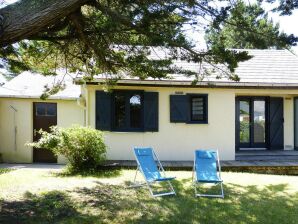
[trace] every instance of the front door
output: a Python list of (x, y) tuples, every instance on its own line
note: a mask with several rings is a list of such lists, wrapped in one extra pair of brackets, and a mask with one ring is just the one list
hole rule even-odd
[(237, 149), (266, 149), (268, 146), (268, 140), (267, 142), (268, 136), (268, 101), (266, 97), (237, 97), (236, 102), (236, 141)]
[[(41, 129), (45, 131), (50, 131), (50, 127), (56, 125), (57, 125), (57, 104), (55, 103), (33, 103), (33, 141), (37, 141), (39, 140), (41, 136), (37, 132)], [(33, 151), (33, 162), (50, 163), (56, 163), (57, 159), (51, 151), (44, 149), (38, 149), (34, 148)]]

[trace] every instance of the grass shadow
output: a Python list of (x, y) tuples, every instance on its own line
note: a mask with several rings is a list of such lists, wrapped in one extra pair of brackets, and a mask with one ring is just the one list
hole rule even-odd
[(88, 187), (80, 188), (65, 192), (53, 191), (40, 195), (35, 195), (27, 193), (23, 201), (15, 202), (2, 201), (2, 209), (0, 213), (0, 223), (49, 223), (159, 223), (190, 223), (197, 224), (201, 223), (208, 224), (228, 224), (248, 223), (257, 224), (261, 223), (282, 224), (291, 224), (298, 223), (298, 193), (288, 193), (288, 184), (268, 185), (261, 188), (255, 185), (245, 186), (233, 184), (228, 184), (224, 185), (225, 193), (225, 199), (198, 198), (194, 197), (194, 190), (189, 179), (171, 181), (178, 195), (152, 198), (147, 188), (141, 188), (133, 189), (124, 184), (120, 185), (104, 184), (99, 182), (95, 187), (89, 188)]
[(15, 169), (5, 168), (0, 168), (0, 175), (3, 174), (13, 171)]
[[(92, 189), (78, 189), (77, 193), (83, 198), (89, 198), (90, 202), (86, 202), (86, 206), (95, 206), (107, 211), (103, 217), (111, 223), (202, 223), (206, 224), (211, 223), (274, 223), (278, 224), (287, 223), (298, 223), (298, 193), (290, 194), (286, 193), (287, 185), (283, 184), (275, 185), (269, 185), (261, 189), (254, 185), (248, 186), (233, 185), (229, 184), (224, 186), (226, 195), (225, 199), (213, 198), (198, 198), (194, 197), (194, 190), (189, 179), (181, 181), (172, 181), (178, 196), (172, 196), (156, 198), (151, 197), (146, 187), (133, 189), (122, 186), (107, 185), (101, 184)], [(218, 190), (218, 188), (211, 188), (211, 190)]]
[(20, 201), (0, 201), (0, 206), (1, 210), (0, 215), (0, 223), (54, 223), (58, 221), (62, 221), (70, 217), (79, 215), (76, 209), (69, 196), (65, 193), (58, 191), (52, 191), (39, 195), (31, 194), (30, 192), (24, 193), (24, 199)]
[(59, 172), (53, 172), (52, 175), (59, 177), (69, 177), (73, 176), (88, 177), (107, 178), (112, 178), (116, 177), (121, 176), (122, 172), (122, 169), (118, 168), (110, 169), (96, 169), (81, 171), (74, 171), (67, 168), (66, 168)]

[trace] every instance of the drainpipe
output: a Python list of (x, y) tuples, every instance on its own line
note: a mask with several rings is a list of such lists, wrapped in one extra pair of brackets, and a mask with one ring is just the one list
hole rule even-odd
[[(83, 107), (84, 113), (84, 126), (89, 126), (89, 122), (88, 107), (88, 91), (86, 87), (86, 84), (85, 84), (81, 85), (81, 87), (82, 93), (79, 99), (77, 99), (77, 103), (82, 109)], [(83, 105), (82, 102), (82, 98), (83, 100)]]
[(86, 108), (85, 111), (85, 116), (86, 126), (87, 126), (91, 125), (89, 123), (89, 95), (87, 87), (86, 82), (85, 82), (82, 87), (84, 89), (85, 95), (85, 105), (86, 103), (85, 108)]
[[(83, 126), (86, 126), (86, 106), (84, 104), (85, 99), (84, 98), (81, 94), (80, 96), (81, 97), (77, 99), (77, 105), (84, 110), (83, 121), (84, 119), (83, 123)], [(82, 102), (83, 99), (83, 104)]]
[(13, 110), (14, 116), (13, 114), (14, 119), (13, 117), (14, 123), (14, 150), (17, 151), (17, 130), (16, 119), (16, 115), (17, 109), (11, 105), (10, 104), (10, 108)]

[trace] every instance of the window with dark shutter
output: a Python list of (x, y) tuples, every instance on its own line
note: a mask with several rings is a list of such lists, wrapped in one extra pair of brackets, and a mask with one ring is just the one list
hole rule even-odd
[(170, 95), (170, 121), (176, 123), (186, 123), (188, 120), (189, 109), (188, 96), (186, 95)]
[(112, 131), (143, 131), (144, 129), (143, 115), (144, 113), (143, 91), (135, 91), (119, 90), (115, 90), (112, 95), (113, 99), (112, 106)]
[(158, 93), (154, 92), (133, 91), (129, 90), (115, 90), (112, 94), (108, 94), (101, 91), (96, 91), (96, 128), (102, 130), (120, 131), (131, 132), (154, 131), (158, 131)]
[(108, 131), (111, 130), (111, 108), (112, 98), (111, 94), (103, 91), (96, 91), (96, 129)]
[(190, 102), (190, 118), (189, 123), (206, 123), (208, 122), (207, 117), (207, 106), (208, 108), (207, 101), (207, 95), (201, 95), (189, 94)]
[(208, 96), (205, 94), (188, 94), (186, 95), (171, 95), (170, 98), (170, 121), (174, 123), (190, 123), (188, 124), (195, 123), (208, 123)]
[(144, 92), (144, 130), (146, 131), (157, 132), (158, 130), (159, 117), (158, 114), (158, 92)]

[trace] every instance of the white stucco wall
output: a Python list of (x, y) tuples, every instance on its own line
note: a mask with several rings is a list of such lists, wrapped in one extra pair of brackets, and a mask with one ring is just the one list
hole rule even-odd
[[(106, 142), (109, 147), (108, 154), (108, 159), (123, 160), (130, 160), (134, 159), (132, 149), (135, 146), (152, 146), (158, 154), (161, 160), (193, 160), (193, 151), (200, 148), (219, 149), (221, 158), (226, 160), (230, 159), (234, 159), (235, 149), (234, 143), (235, 141), (235, 96), (232, 90), (223, 90), (219, 91), (214, 89), (193, 89), (155, 88), (145, 88), (145, 92), (146, 91), (155, 91), (159, 92), (159, 132), (145, 132), (141, 133), (127, 132), (105, 132)], [(170, 123), (170, 95), (175, 93), (175, 91), (186, 93), (201, 93), (208, 94), (208, 124), (196, 124)], [(91, 126), (95, 128), (95, 90), (101, 88), (97, 87), (89, 87), (89, 121)], [(128, 89), (144, 89), (144, 88), (130, 88)]]
[[(138, 133), (130, 132), (105, 132), (105, 136), (106, 142), (109, 148), (108, 153), (108, 159), (119, 160), (129, 160), (134, 159), (132, 149), (135, 146), (152, 146), (156, 151), (162, 160), (193, 160), (193, 151), (200, 148), (211, 149), (218, 149), (222, 160), (233, 160), (235, 157), (235, 96), (261, 96), (284, 97), (284, 141), (285, 149), (292, 150), (294, 146), (294, 117), (293, 98), (298, 95), (298, 90), (286, 90), (234, 89), (201, 88), (139, 87), (118, 87), (122, 89), (138, 89), (159, 92), (159, 132), (153, 132)], [(0, 152), (5, 162), (13, 162), (32, 163), (32, 150), (24, 144), (32, 141), (33, 117), (33, 102), (45, 102), (40, 100), (26, 99), (0, 98)], [(196, 124), (170, 123), (170, 103), (169, 96), (177, 91), (185, 93), (203, 93), (208, 94), (208, 124)], [(76, 124), (84, 125), (84, 110), (78, 106), (76, 101), (54, 100), (49, 100), (48, 102), (57, 102), (57, 124), (62, 127), (66, 127)], [(88, 86), (88, 93), (84, 96), (88, 96), (87, 107), (87, 124), (95, 128), (95, 90), (101, 90), (101, 86)], [(13, 111), (10, 107), (10, 104), (17, 109), (16, 118), (17, 133), (16, 138), (16, 151), (14, 144), (14, 124)], [(65, 163), (64, 158), (58, 157), (58, 163)]]
[[(84, 125), (84, 110), (77, 105), (76, 101), (57, 100), (39, 101), (41, 100), (27, 99), (0, 98), (0, 152), (2, 155), (3, 162), (29, 163), (32, 163), (33, 157), (33, 152), (32, 148), (25, 146), (25, 143), (32, 142), (33, 138), (33, 102), (52, 102), (57, 103), (57, 125), (61, 127), (67, 127), (76, 124)], [(58, 163), (64, 163), (67, 161), (62, 156), (58, 156)], [(15, 123), (14, 122), (14, 113), (10, 106), (10, 105), (17, 109)], [(14, 127), (17, 126), (16, 143), (16, 148), (15, 145), (15, 134)]]
[[(226, 160), (235, 160), (235, 96), (261, 96), (284, 97), (284, 141), (285, 149), (293, 149), (294, 142), (293, 109), (293, 96), (298, 94), (298, 90), (282, 90), (240, 89), (184, 88), (128, 87), (118, 87), (121, 89), (142, 89), (146, 91), (154, 91), (159, 92), (159, 131), (151, 133), (149, 132), (142, 133), (132, 132), (105, 132), (106, 142), (109, 148), (108, 153), (108, 158), (112, 160), (130, 160), (134, 159), (132, 149), (135, 146), (152, 146), (158, 154), (161, 160), (193, 160), (193, 151), (200, 148), (211, 149), (219, 149), (221, 159)], [(175, 94), (175, 91), (183, 92), (183, 94), (190, 93), (195, 93), (208, 94), (208, 124), (196, 124), (170, 123), (170, 107), (169, 98), (171, 94)], [(88, 107), (89, 125), (95, 128), (95, 90), (101, 90), (101, 86), (88, 86)]]

